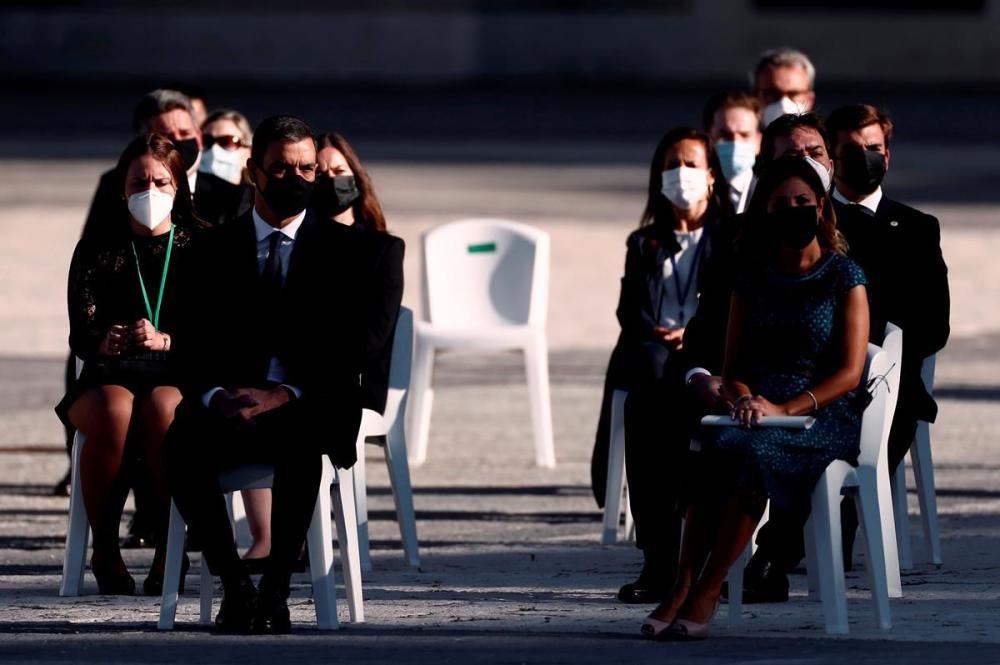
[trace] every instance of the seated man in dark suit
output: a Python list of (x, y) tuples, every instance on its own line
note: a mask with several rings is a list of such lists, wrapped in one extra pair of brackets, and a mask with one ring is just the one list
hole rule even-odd
[[(175, 347), (185, 375), (184, 396), (166, 443), (167, 470), (174, 501), (202, 548), (209, 567), (223, 579), (224, 599), (216, 624), (221, 631), (281, 633), (290, 629), (287, 601), (290, 579), (309, 525), (321, 477), (321, 454), (328, 454), (337, 466), (348, 469), (356, 460), (355, 442), (362, 412), (359, 376), (365, 352), (364, 294), (356, 286), (356, 276), (364, 271), (358, 261), (369, 254), (368, 235), (360, 230), (318, 219), (306, 209), (316, 176), (316, 144), (307, 124), (286, 115), (267, 119), (257, 128), (247, 172), (256, 189), (253, 212), (206, 233), (203, 270), (185, 292), (191, 307)], [(244, 463), (266, 463), (274, 465), (271, 554), (256, 592), (235, 547), (218, 477), (220, 469)]]

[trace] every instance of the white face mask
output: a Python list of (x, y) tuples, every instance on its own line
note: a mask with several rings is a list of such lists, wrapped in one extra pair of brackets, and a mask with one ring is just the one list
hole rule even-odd
[(764, 107), (762, 114), (762, 121), (765, 128), (775, 120), (784, 115), (789, 114), (801, 114), (805, 112), (805, 106), (796, 102), (784, 95), (781, 99)]
[(803, 158), (816, 172), (822, 182), (825, 191), (829, 192), (832, 184), (832, 169), (829, 169), (816, 160), (808, 156), (804, 156)]
[(128, 199), (128, 209), (133, 219), (141, 225), (151, 230), (155, 228), (165, 220), (171, 213), (174, 201), (174, 196), (160, 191), (154, 188), (131, 195)]
[(227, 150), (216, 144), (212, 146), (210, 150), (202, 153), (199, 171), (211, 174), (233, 184), (240, 184), (247, 159), (243, 150)]
[(694, 206), (694, 204), (708, 198), (708, 170), (683, 166), (667, 170), (662, 173), (662, 194), (676, 207), (687, 210)]

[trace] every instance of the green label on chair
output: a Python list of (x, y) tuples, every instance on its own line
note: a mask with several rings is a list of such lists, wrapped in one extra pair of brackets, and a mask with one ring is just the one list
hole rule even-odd
[(470, 254), (481, 253), (492, 253), (496, 251), (496, 244), (491, 242), (489, 243), (485, 243), (475, 244), (469, 245), (467, 249)]

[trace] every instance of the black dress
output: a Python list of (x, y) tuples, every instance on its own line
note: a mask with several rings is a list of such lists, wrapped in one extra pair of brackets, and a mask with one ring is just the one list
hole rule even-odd
[[(129, 325), (143, 318), (151, 319), (141, 290), (137, 262), (146, 288), (150, 306), (155, 312), (167, 249), (169, 234), (152, 237), (140, 237), (128, 232), (102, 239), (84, 238), (77, 245), (71, 262), (68, 287), (68, 306), (70, 326), (69, 344), (74, 355), (83, 361), (83, 371), (56, 407), (56, 412), (66, 424), (68, 410), (79, 396), (95, 385), (122, 385), (134, 393), (143, 393), (158, 385), (177, 385), (168, 352), (152, 352), (129, 348), (118, 357), (102, 356), (97, 350), (112, 324)], [(175, 227), (170, 261), (157, 328), (169, 334), (173, 332), (180, 303), (176, 300), (180, 282), (190, 262), (191, 250), (197, 230)]]

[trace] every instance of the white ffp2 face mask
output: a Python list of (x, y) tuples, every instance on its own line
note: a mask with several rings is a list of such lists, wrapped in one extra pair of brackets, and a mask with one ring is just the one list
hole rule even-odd
[(816, 160), (808, 156), (804, 156), (803, 158), (816, 172), (822, 182), (825, 191), (829, 192), (832, 185), (832, 171)]
[(209, 150), (202, 153), (199, 171), (211, 174), (233, 184), (240, 184), (244, 167), (247, 161), (246, 154), (243, 150), (227, 150), (216, 144)]
[(155, 189), (150, 189), (131, 195), (128, 199), (127, 207), (133, 219), (141, 225), (151, 230), (163, 222), (171, 213), (174, 201), (174, 196)]
[(801, 114), (805, 112), (805, 107), (784, 95), (781, 99), (765, 106), (762, 112), (762, 121), (765, 128), (775, 120), (784, 115), (789, 114)]
[(686, 210), (692, 208), (694, 204), (708, 197), (708, 170), (682, 166), (677, 168), (667, 170), (662, 173), (662, 185), (661, 192), (674, 206)]

